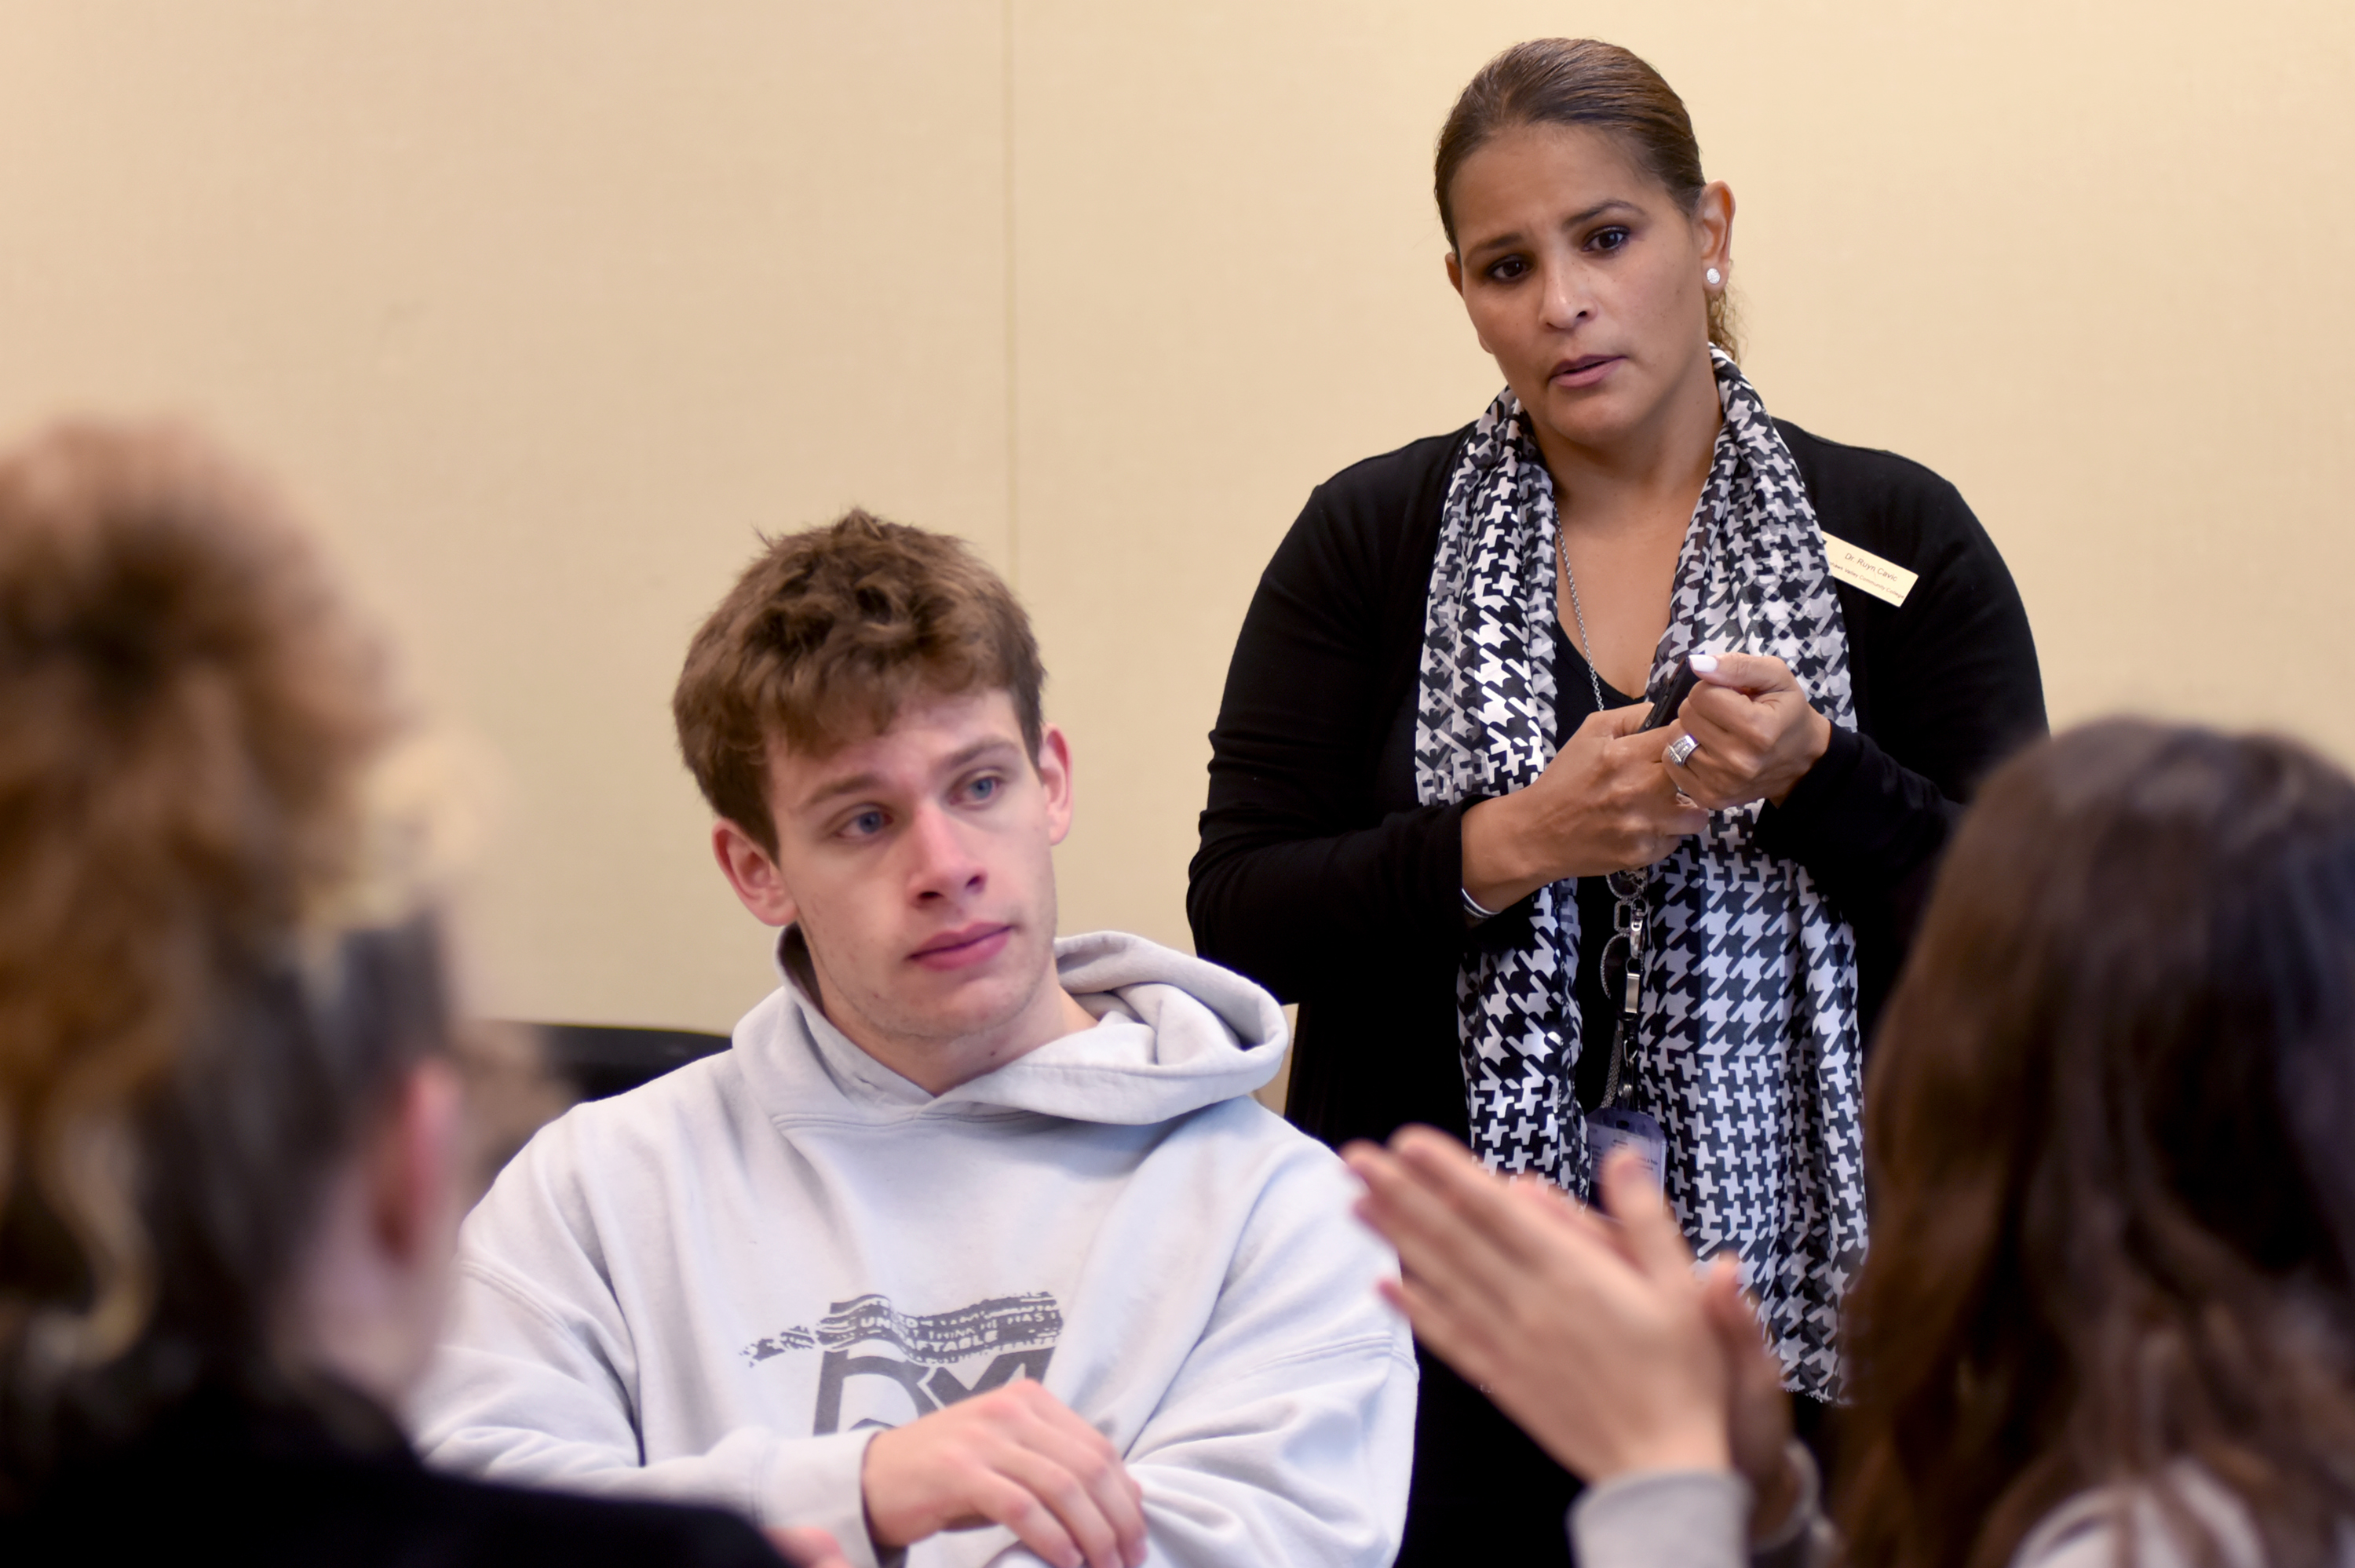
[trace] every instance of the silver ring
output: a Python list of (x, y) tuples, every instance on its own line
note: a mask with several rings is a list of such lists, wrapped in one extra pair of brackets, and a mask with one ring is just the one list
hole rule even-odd
[(1690, 757), (1699, 747), (1699, 743), (1691, 735), (1686, 734), (1680, 736), (1668, 746), (1665, 752), (1666, 759), (1674, 766), (1684, 767)]

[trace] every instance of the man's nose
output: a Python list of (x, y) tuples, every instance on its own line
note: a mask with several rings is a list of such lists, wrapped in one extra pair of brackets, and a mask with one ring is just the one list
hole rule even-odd
[(978, 889), (985, 879), (984, 868), (967, 842), (964, 828), (950, 812), (934, 803), (919, 808), (911, 822), (907, 842), (911, 856), (911, 892), (917, 898), (950, 897)]

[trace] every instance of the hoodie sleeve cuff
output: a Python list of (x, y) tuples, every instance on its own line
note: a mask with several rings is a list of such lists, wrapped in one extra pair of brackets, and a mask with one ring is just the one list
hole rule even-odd
[(1823, 1511), (1821, 1471), (1811, 1451), (1796, 1436), (1786, 1442), (1785, 1459), (1796, 1479), (1794, 1498), (1784, 1518), (1750, 1542), (1750, 1568), (1806, 1568), (1834, 1560), (1836, 1542)]
[(1613, 1478), (1582, 1493), (1571, 1508), (1568, 1521), (1575, 1560), (1583, 1568), (1657, 1568), (1665, 1563), (1680, 1568), (1747, 1568), (1746, 1532), (1751, 1499), (1748, 1485), (1732, 1470), (1643, 1471)]
[(895, 1568), (906, 1559), (903, 1549), (881, 1554), (869, 1536), (863, 1502), (863, 1465), (866, 1449), (876, 1432), (868, 1429), (781, 1443), (772, 1467), (759, 1517), (762, 1526), (818, 1527), (832, 1533), (852, 1568)]

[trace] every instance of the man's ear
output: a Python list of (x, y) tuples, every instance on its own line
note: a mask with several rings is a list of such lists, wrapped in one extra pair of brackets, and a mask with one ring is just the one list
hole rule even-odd
[(1072, 764), (1067, 738), (1058, 726), (1047, 726), (1042, 732), (1036, 766), (1045, 796), (1050, 845), (1062, 843), (1071, 830), (1073, 813)]
[(462, 1169), (463, 1094), (456, 1071), (446, 1062), (430, 1059), (412, 1068), (398, 1085), (368, 1160), (369, 1224), (375, 1244), (387, 1257), (410, 1269), (438, 1269), (453, 1242), (456, 1224), (467, 1203), (461, 1189), (469, 1178)]
[(784, 927), (797, 920), (797, 907), (773, 855), (739, 825), (723, 819), (713, 824), (712, 843), (716, 861), (744, 907), (767, 926)]

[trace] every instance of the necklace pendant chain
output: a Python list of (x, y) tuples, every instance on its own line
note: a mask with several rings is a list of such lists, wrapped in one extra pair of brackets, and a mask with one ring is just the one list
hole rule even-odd
[[(1645, 901), (1649, 877), (1649, 867), (1632, 867), (1609, 874), (1606, 883), (1614, 899), (1615, 935), (1625, 939), (1627, 948), (1621, 995), (1614, 999), (1618, 1015), (1614, 1022), (1605, 1084), (1598, 1108), (1609, 1108), (1616, 1100), (1630, 1044), (1637, 1035), (1640, 1025), (1641, 1000), (1648, 968), (1648, 911)], [(1566, 533), (1558, 514), (1556, 534), (1558, 562), (1569, 597), (1597, 714), (1606, 708), (1572, 569), (1568, 559)]]
[[(1564, 584), (1568, 589), (1574, 621), (1578, 629), (1581, 653), (1584, 659), (1597, 714), (1606, 709), (1575, 582), (1568, 558), (1565, 530), (1558, 514), (1556, 528), (1557, 557)], [(1614, 895), (1624, 905), (1641, 897), (1648, 879), (1649, 867), (1634, 867), (1609, 874), (1608, 882)]]
[(1599, 674), (1596, 670), (1573, 573), (1569, 563), (1566, 544), (1566, 530), (1557, 513), (1557, 556), (1569, 596), (1594, 701), (1595, 712), (1602, 713), (1605, 707)]

